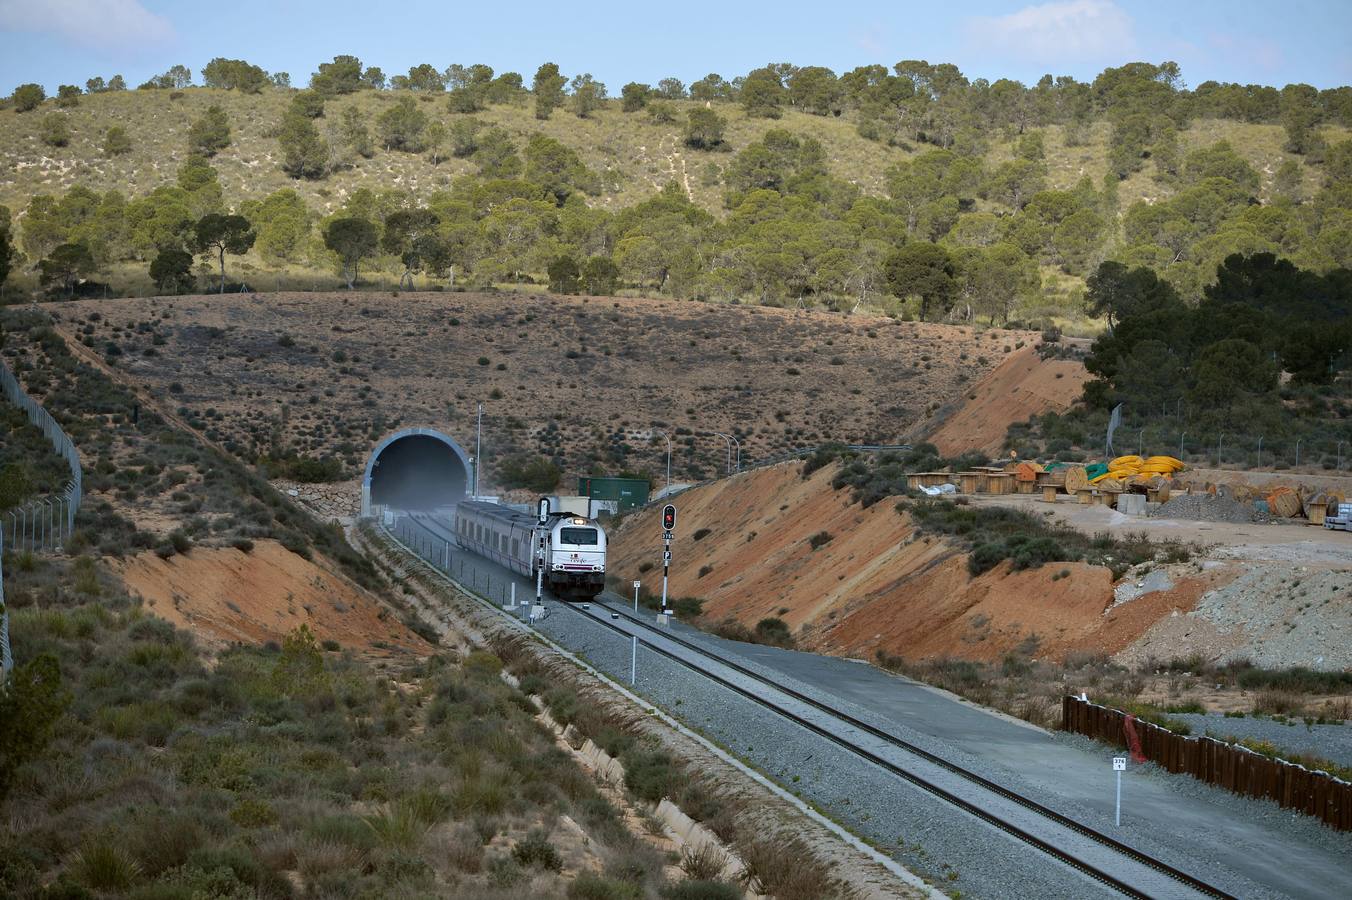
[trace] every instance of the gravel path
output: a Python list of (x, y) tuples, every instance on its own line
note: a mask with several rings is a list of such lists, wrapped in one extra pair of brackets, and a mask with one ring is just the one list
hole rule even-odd
[(1231, 736), (1268, 741), (1280, 748), (1297, 753), (1308, 753), (1352, 768), (1352, 724), (1320, 724), (1308, 725), (1299, 720), (1279, 721), (1264, 717), (1227, 718), (1221, 715), (1186, 714), (1169, 713), (1170, 717), (1187, 722), (1195, 735), (1208, 734), (1219, 739)]

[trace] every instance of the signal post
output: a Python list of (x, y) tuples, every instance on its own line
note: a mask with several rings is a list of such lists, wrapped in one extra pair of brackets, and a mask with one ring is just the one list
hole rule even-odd
[(671, 542), (674, 536), (674, 529), (676, 521), (676, 509), (674, 505), (668, 504), (663, 507), (662, 515), (663, 537), (663, 573), (661, 607), (664, 624), (671, 612), (668, 606), (668, 581), (671, 558)]

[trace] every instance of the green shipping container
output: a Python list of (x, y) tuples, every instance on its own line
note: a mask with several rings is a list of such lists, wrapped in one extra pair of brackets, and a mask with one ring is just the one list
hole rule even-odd
[(617, 512), (642, 507), (647, 503), (651, 486), (648, 480), (607, 477), (579, 477), (577, 491), (578, 495), (605, 502), (617, 503)]

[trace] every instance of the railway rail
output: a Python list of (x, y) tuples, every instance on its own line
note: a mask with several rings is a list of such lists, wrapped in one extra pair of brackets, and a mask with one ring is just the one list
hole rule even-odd
[[(856, 717), (830, 703), (781, 684), (750, 667), (634, 614), (625, 599), (611, 594), (586, 605), (557, 604), (628, 639), (636, 635), (647, 649), (683, 666), (889, 772), (1128, 897), (1149, 898), (1163, 895), (1141, 882), (1141, 869), (1162, 876), (1181, 891), (1167, 895), (1233, 898), (1227, 891), (904, 739)], [(416, 525), (435, 539), (454, 543), (454, 536), (433, 517), (409, 516)], [(1067, 848), (1066, 833), (1088, 842), (1102, 853), (1100, 860), (1087, 859), (1083, 848)], [(859, 738), (862, 734), (911, 759), (909, 764), (888, 756)], [(1014, 822), (1008, 812), (1009, 803), (1028, 815), (1025, 822)], [(946, 785), (936, 772), (953, 776)]]

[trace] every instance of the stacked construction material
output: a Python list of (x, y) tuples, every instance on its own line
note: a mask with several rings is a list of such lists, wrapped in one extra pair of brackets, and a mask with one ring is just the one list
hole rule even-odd
[(1159, 488), (1175, 473), (1185, 469), (1184, 464), (1175, 458), (1167, 456), (1154, 456), (1144, 459), (1136, 454), (1116, 458), (1107, 464), (1107, 471), (1099, 475), (1089, 477), (1089, 484), (1107, 491), (1139, 490), (1146, 491)]

